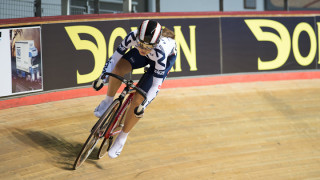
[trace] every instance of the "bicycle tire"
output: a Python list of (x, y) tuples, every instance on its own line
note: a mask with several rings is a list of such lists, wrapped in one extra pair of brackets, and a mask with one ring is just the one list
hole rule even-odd
[(99, 150), (97, 158), (100, 159), (104, 157), (106, 155), (110, 148), (113, 143), (113, 139), (117, 138), (112, 136), (108, 138), (104, 138), (103, 142), (102, 142), (100, 147)]
[[(103, 134), (101, 134), (101, 128), (103, 128), (106, 123), (109, 123), (111, 117), (111, 119), (114, 118), (114, 114), (113, 116), (110, 116), (112, 114), (109, 112), (114, 112), (114, 110), (118, 111), (117, 105), (121, 104), (119, 100), (115, 100), (109, 107), (97, 122), (93, 127), (89, 136), (83, 146), (77, 157), (73, 166), (74, 171), (75, 170), (80, 167), (83, 163), (89, 156), (97, 144), (99, 140), (103, 137)], [(99, 133), (98, 131), (99, 129)]]
[[(112, 145), (114, 141), (117, 137), (117, 135), (113, 135), (115, 136), (111, 136), (108, 138), (105, 137), (103, 141), (100, 146), (97, 157), (99, 159), (103, 158), (107, 153)], [(124, 118), (125, 118), (132, 99), (132, 95), (131, 97), (129, 93), (129, 96), (123, 101), (126, 103), (122, 104), (126, 107), (125, 108), (122, 114), (121, 113), (121, 117), (117, 118), (119, 119), (116, 125), (117, 128), (119, 125), (119, 123), (123, 122)], [(111, 127), (112, 123), (109, 123), (107, 129), (104, 131), (108, 132), (110, 132), (109, 131)], [(131, 100), (129, 99), (127, 98), (131, 98)]]

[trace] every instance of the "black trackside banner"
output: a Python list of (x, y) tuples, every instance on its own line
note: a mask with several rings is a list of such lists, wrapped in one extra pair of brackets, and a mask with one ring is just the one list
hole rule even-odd
[[(87, 85), (99, 77), (107, 59), (111, 56), (125, 36), (131, 31), (136, 29), (143, 20), (119, 20), (117, 21), (102, 21), (74, 23), (48, 24), (42, 25), (43, 67), (44, 91), (50, 90), (67, 88)], [(167, 27), (175, 32), (175, 39), (177, 43), (177, 50), (178, 54), (176, 62), (171, 71), (169, 77), (205, 75), (220, 74), (220, 43), (219, 18), (205, 18), (201, 19), (158, 19), (161, 25)], [(139, 69), (133, 71), (133, 78), (138, 79), (143, 70)]]
[[(201, 75), (213, 75), (231, 73), (262, 72), (296, 70), (312, 70), (318, 68), (319, 60), (319, 37), (320, 31), (318, 27), (320, 22), (320, 17), (269, 17), (231, 17), (211, 18), (157, 19), (162, 25), (174, 31), (178, 54), (176, 62), (168, 77), (196, 76)], [(87, 85), (99, 77), (106, 62), (127, 34), (137, 28), (143, 20), (114, 20), (110, 21), (101, 21), (47, 24), (41, 25), (43, 74), (43, 91), (76, 87)], [(133, 79), (137, 81), (143, 72), (142, 68), (133, 71)]]
[(261, 17), (257, 18), (221, 18), (222, 44), (223, 58), (222, 69), (222, 73), (254, 72), (269, 71), (297, 70), (310, 69), (316, 69), (318, 64), (317, 29), (314, 17)]

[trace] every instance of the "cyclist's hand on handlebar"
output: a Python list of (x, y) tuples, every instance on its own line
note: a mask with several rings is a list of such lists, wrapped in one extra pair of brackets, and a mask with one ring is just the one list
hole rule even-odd
[(138, 87), (135, 87), (135, 88), (139, 94), (143, 96), (144, 100), (143, 101), (139, 106), (135, 107), (134, 112), (135, 116), (138, 118), (142, 118), (144, 113), (145, 106), (147, 102), (147, 97), (145, 91), (144, 91)]
[[(137, 118), (142, 118), (144, 114), (144, 110), (142, 105), (139, 106), (134, 109), (134, 113)], [(142, 110), (139, 109), (143, 108), (142, 109)]]
[(106, 82), (106, 78), (102, 79), (102, 74), (98, 79), (93, 82), (92, 84), (93, 90), (94, 88), (97, 92), (98, 91), (103, 87), (105, 82)]
[(108, 76), (109, 75), (105, 75), (106, 72), (110, 73), (110, 71), (111, 73), (115, 65), (115, 62), (114, 61), (111, 57), (106, 63), (103, 69), (102, 74), (99, 78), (92, 83), (93, 88), (97, 91), (98, 91), (103, 87), (104, 83), (106, 83)]

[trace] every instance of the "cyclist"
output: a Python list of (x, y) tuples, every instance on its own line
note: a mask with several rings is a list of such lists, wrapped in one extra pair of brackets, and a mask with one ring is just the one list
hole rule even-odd
[[(147, 78), (140, 86), (147, 94), (147, 102), (143, 105), (144, 110), (156, 96), (163, 82), (176, 60), (176, 43), (174, 39), (174, 32), (166, 28), (162, 29), (161, 25), (157, 22), (153, 20), (144, 20), (138, 29), (131, 32), (126, 36), (112, 56), (106, 63), (102, 73), (111, 72), (118, 75), (123, 76), (135, 69), (143, 67), (149, 64), (151, 66), (146, 73)], [(124, 126), (109, 151), (108, 154), (110, 158), (115, 158), (119, 156), (122, 150), (130, 131), (143, 115), (143, 110), (141, 114), (134, 113), (134, 108), (142, 104), (143, 98), (140, 94), (136, 93), (133, 99), (131, 107), (129, 107)], [(95, 108), (94, 115), (99, 118), (111, 104), (115, 95), (121, 84), (119, 80), (113, 77), (109, 77), (108, 89), (106, 98)], [(101, 89), (107, 78), (103, 79), (100, 78), (93, 83), (93, 88), (97, 90)], [(132, 46), (134, 47), (126, 53), (127, 50)]]

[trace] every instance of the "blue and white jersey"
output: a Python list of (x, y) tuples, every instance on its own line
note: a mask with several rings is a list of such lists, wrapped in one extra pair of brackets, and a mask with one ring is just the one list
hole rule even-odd
[[(153, 78), (152, 85), (148, 92), (147, 93), (147, 101), (148, 101), (145, 105), (145, 107), (154, 99), (158, 92), (161, 86), (163, 81), (167, 74), (165, 72), (167, 67), (167, 63), (168, 57), (172, 56), (176, 56), (176, 44), (175, 40), (167, 37), (160, 37), (160, 42), (151, 50), (149, 54), (146, 55), (147, 58), (155, 62), (155, 69), (153, 74)], [(136, 38), (138, 30), (136, 30), (131, 32), (126, 36), (112, 56), (111, 59), (113, 59), (115, 63), (115, 64), (119, 61), (129, 48), (133, 47), (136, 48), (138, 47), (137, 36)]]

